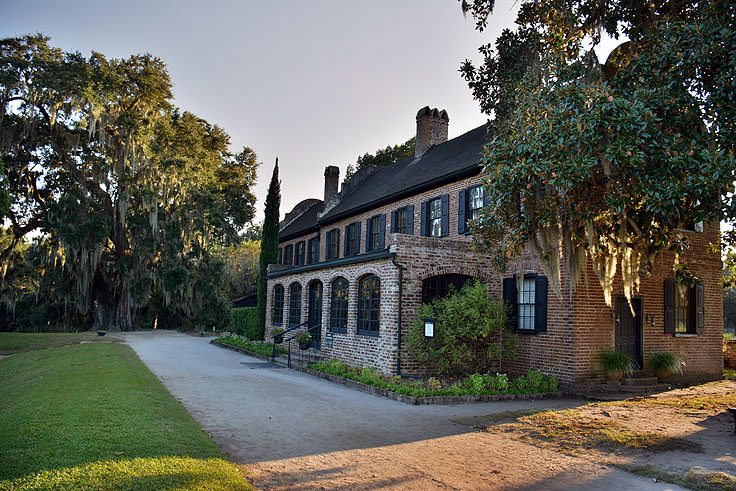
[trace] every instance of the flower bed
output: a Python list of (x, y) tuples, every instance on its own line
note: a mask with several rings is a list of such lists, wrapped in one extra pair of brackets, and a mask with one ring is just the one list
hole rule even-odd
[(409, 380), (396, 376), (391, 376), (380, 373), (374, 367), (353, 367), (336, 360), (312, 363), (307, 366), (311, 370), (346, 379), (414, 398), (434, 398), (440, 396), (456, 397), (461, 396), (485, 396), (552, 393), (557, 392), (557, 378), (543, 374), (536, 370), (530, 370), (527, 375), (510, 381), (505, 374), (474, 374), (463, 379), (451, 381), (442, 381), (433, 377), (427, 380)]
[[(273, 344), (269, 342), (252, 340), (244, 336), (228, 332), (217, 338), (213, 341), (243, 349), (243, 350), (267, 356), (271, 356), (273, 348)], [(277, 344), (276, 349), (276, 356), (286, 352), (286, 350)]]

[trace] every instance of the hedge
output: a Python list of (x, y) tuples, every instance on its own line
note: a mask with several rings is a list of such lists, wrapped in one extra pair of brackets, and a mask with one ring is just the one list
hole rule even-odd
[(230, 330), (240, 335), (254, 340), (259, 339), (258, 332), (258, 316), (257, 307), (241, 307), (231, 309), (230, 326)]

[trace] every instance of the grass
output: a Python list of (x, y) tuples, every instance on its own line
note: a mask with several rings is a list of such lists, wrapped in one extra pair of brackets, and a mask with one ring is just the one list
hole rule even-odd
[(724, 378), (732, 380), (736, 380), (736, 369), (724, 369)]
[[(91, 343), (64, 346), (18, 354), (0, 361), (0, 435), (0, 490), (74, 489), (180, 489), (247, 490), (251, 489), (237, 468), (226, 460), (217, 446), (125, 344)], [(52, 345), (60, 339), (50, 339)]]
[[(215, 339), (216, 341), (233, 346), (241, 348), (245, 350), (267, 356), (271, 356), (273, 351), (273, 344), (269, 342), (249, 340), (249, 338), (235, 334), (227, 333)], [(276, 345), (276, 356), (286, 353), (286, 349), (279, 345)]]
[(651, 432), (635, 431), (620, 423), (613, 421), (604, 421), (583, 416), (580, 411), (572, 410), (562, 411), (545, 411), (521, 418), (517, 426), (522, 425), (528, 438), (540, 438), (567, 453), (576, 454), (587, 448), (602, 448), (615, 449), (619, 447), (626, 447), (654, 452), (681, 450), (692, 452), (703, 452), (702, 445), (684, 439), (667, 437)]
[(701, 491), (731, 491), (736, 490), (736, 479), (724, 473), (703, 473), (690, 471), (680, 474), (666, 472), (649, 465), (642, 466), (620, 465), (622, 469), (632, 473), (655, 479), (684, 487), (689, 489)]
[(0, 332), (0, 355), (5, 355), (51, 347), (55, 347), (73, 344), (78, 344), (83, 341), (110, 341), (110, 336), (101, 337), (93, 332), (69, 333), (20, 333)]
[(621, 401), (601, 402), (596, 404), (601, 406), (608, 405), (627, 407), (641, 406), (646, 407), (651, 407), (662, 406), (702, 410), (719, 409), (736, 406), (736, 392), (726, 392), (721, 393), (689, 397), (685, 396), (675, 397), (660, 397), (638, 398)]

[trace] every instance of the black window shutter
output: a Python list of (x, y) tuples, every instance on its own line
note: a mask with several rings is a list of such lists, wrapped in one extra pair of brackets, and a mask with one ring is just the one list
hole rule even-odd
[(464, 234), (466, 230), (465, 224), (466, 220), (465, 216), (466, 212), (466, 190), (459, 190), (458, 197), (458, 234)]
[(382, 214), (380, 215), (379, 224), (379, 249), (383, 249), (385, 246), (385, 241), (386, 219), (386, 214)]
[(317, 264), (320, 260), (320, 239), (318, 235), (314, 240), (315, 241), (315, 245), (313, 261)]
[(539, 333), (547, 331), (547, 280), (546, 276), (538, 275), (535, 280), (535, 331)]
[(407, 209), (406, 216), (406, 221), (407, 227), (406, 233), (409, 235), (414, 235), (414, 205), (409, 205), (405, 208)]
[(487, 201), (488, 195), (487, 191), (485, 187), (482, 188), (483, 194), (483, 206), (486, 207), (487, 205)]
[(517, 315), (518, 308), (515, 276), (512, 278), (503, 278), (503, 297), (504, 303), (510, 308), (507, 312), (509, 317), (509, 322), (512, 329), (517, 330), (518, 328), (518, 313)]
[(283, 252), (283, 248), (279, 248), (278, 251), (277, 265), (278, 264), (282, 264)]
[(675, 334), (675, 301), (676, 289), (674, 280), (665, 279), (664, 282), (664, 334)]
[(693, 306), (694, 304), (695, 327), (695, 332), (698, 334), (705, 334), (704, 315), (704, 287), (701, 283), (693, 288), (694, 292), (694, 299)]
[(441, 223), (441, 237), (449, 236), (449, 194), (441, 195), (441, 210), (442, 214)]
[(350, 249), (348, 241), (349, 233), (348, 234), (349, 229), (354, 225), (352, 224), (349, 225), (345, 227), (344, 240), (344, 256), (348, 258), (348, 253)]
[(356, 222), (355, 225), (355, 249), (354, 254), (359, 254), (360, 252), (361, 230), (361, 222)]
[(422, 236), (427, 236), (427, 230), (428, 208), (428, 202), (421, 202), (421, 211), (420, 234)]
[(396, 217), (397, 213), (396, 211), (392, 211), (391, 214), (391, 222), (390, 233), (395, 233), (396, 231)]
[(371, 239), (373, 232), (373, 221), (370, 217), (367, 221), (366, 234), (366, 238), (365, 249), (366, 253), (372, 249)]

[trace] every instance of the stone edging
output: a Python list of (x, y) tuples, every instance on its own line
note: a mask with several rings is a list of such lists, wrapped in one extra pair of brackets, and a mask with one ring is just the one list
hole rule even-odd
[[(520, 400), (551, 399), (568, 397), (570, 394), (563, 392), (520, 394), (477, 395), (455, 396), (441, 396), (419, 397), (404, 395), (383, 388), (365, 384), (356, 381), (304, 367), (293, 366), (293, 369), (373, 395), (384, 397), (408, 404), (414, 405), (471, 403), (476, 402), (490, 402), (510, 400)], [(245, 350), (245, 349), (212, 340), (211, 344), (243, 353), (261, 359), (270, 361), (271, 357)]]

